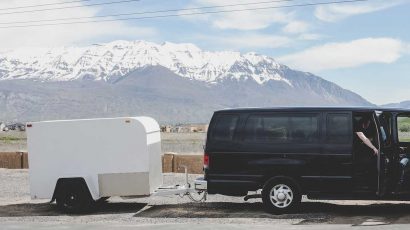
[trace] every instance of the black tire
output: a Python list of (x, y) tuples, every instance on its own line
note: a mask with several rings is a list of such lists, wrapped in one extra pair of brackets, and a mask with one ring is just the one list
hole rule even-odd
[(265, 210), (270, 213), (275, 214), (281, 214), (290, 213), (294, 212), (301, 202), (301, 193), (298, 185), (292, 180), (288, 178), (273, 178), (267, 182), (264, 186), (262, 190), (262, 199)]
[(93, 207), (94, 201), (89, 193), (88, 188), (83, 188), (85, 187), (80, 185), (74, 187), (72, 183), (71, 186), (65, 186), (57, 196), (56, 201), (58, 209), (65, 213), (76, 214), (85, 213), (91, 211), (92, 207)]

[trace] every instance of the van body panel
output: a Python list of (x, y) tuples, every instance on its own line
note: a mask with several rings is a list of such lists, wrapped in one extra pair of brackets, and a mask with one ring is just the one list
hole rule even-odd
[[(383, 111), (391, 116), (402, 110), (373, 108), (355, 108), (311, 107), (293, 108), (287, 107), (285, 108), (254, 108), (221, 110), (214, 113), (209, 127), (205, 152), (209, 157), (209, 167), (205, 169), (205, 179), (208, 183), (208, 193), (213, 194), (235, 195), (240, 196), (245, 195), (250, 191), (262, 189), (264, 184), (271, 178), (279, 176), (287, 176), (293, 178), (300, 186), (304, 194), (317, 198), (324, 197), (368, 197), (374, 199), (380, 191), (380, 186), (363, 185), (357, 174), (357, 167), (361, 167), (356, 163), (354, 145), (354, 116), (359, 113), (368, 114), (374, 114), (378, 111)], [(387, 156), (382, 153), (378, 167), (384, 168), (388, 167), (382, 165)], [(381, 168), (378, 173), (373, 178), (381, 183)], [(226, 128), (226, 133), (221, 132), (223, 124)], [(376, 122), (376, 129), (380, 126), (380, 122)], [(223, 121), (219, 118), (223, 116)], [(389, 150), (390, 154), (394, 150)], [(228, 134), (224, 136), (220, 134)]]

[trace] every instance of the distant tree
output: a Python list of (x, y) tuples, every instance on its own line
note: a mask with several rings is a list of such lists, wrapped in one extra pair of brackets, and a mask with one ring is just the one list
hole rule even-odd
[(399, 131), (402, 132), (410, 132), (410, 124), (406, 124), (408, 123), (399, 125)]

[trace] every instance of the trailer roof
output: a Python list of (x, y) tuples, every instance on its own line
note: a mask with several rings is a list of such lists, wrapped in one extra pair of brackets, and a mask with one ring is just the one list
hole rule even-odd
[(258, 112), (281, 111), (335, 111), (342, 111), (363, 112), (381, 111), (392, 112), (410, 112), (410, 109), (398, 108), (373, 107), (334, 107), (328, 106), (330, 107), (310, 107), (306, 106), (308, 107), (257, 107), (235, 108), (229, 108), (216, 111), (215, 110), (216, 113), (231, 112)]
[(156, 121), (156, 120), (150, 117), (143, 116), (139, 116), (137, 117), (126, 117), (106, 118), (100, 118), (82, 119), (62, 120), (38, 121), (40, 122), (28, 122), (28, 124), (32, 124), (51, 123), (56, 123), (75, 122), (79, 122), (96, 121), (101, 120), (99, 121), (110, 120), (123, 120), (126, 122), (131, 120), (135, 120), (139, 122), (144, 128), (147, 133), (158, 131), (159, 131), (159, 125)]
[(156, 120), (150, 117), (140, 116), (142, 117), (133, 117), (133, 119), (135, 119), (141, 122), (141, 124), (143, 124), (147, 133), (156, 132), (154, 131), (159, 131), (159, 125), (156, 121)]

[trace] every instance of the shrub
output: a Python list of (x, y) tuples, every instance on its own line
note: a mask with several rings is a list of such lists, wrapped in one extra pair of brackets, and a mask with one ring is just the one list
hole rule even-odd
[(401, 124), (399, 127), (400, 132), (410, 132), (410, 124)]

